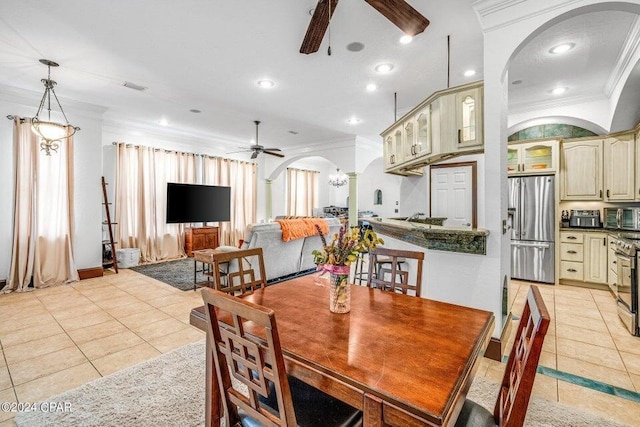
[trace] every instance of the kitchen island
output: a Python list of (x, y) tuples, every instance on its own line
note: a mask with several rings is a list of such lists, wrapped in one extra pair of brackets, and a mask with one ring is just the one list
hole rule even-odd
[(483, 229), (474, 229), (459, 227), (450, 227), (439, 225), (431, 225), (418, 222), (386, 218), (372, 218), (369, 222), (375, 232), (379, 234), (388, 236), (423, 248), (436, 250), (481, 255), (486, 255), (486, 242), (490, 231)]

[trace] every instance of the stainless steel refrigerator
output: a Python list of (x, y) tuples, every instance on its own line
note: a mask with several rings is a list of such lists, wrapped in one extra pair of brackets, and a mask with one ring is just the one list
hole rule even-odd
[(530, 176), (528, 177), (515, 177), (509, 178), (509, 208), (512, 229), (511, 238), (511, 278), (547, 283), (555, 283), (555, 246), (554, 241), (555, 217), (554, 176)]

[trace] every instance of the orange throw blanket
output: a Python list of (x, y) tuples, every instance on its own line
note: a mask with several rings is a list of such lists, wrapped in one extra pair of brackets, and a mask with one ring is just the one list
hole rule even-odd
[(319, 235), (315, 226), (317, 224), (320, 228), (323, 234), (326, 235), (329, 233), (329, 228), (326, 220), (321, 218), (297, 218), (295, 219), (278, 219), (274, 221), (279, 223), (282, 229), (282, 240), (286, 242), (297, 239), (317, 235)]

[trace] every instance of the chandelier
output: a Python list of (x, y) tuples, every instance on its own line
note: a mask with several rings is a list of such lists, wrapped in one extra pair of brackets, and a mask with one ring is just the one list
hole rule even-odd
[(334, 176), (334, 174), (330, 175), (328, 183), (332, 186), (339, 187), (340, 187), (347, 184), (348, 182), (348, 177), (343, 173), (341, 173), (339, 168), (337, 168), (337, 172)]
[[(46, 155), (50, 156), (52, 151), (57, 152), (60, 140), (68, 138), (75, 134), (81, 128), (72, 126), (69, 122), (58, 99), (54, 89), (56, 82), (50, 79), (50, 73), (51, 67), (56, 67), (60, 66), (56, 62), (45, 59), (41, 59), (38, 61), (48, 67), (48, 77), (40, 80), (44, 84), (45, 90), (38, 109), (35, 115), (32, 119), (32, 129), (34, 133), (40, 137), (42, 141), (40, 142), (41, 151), (45, 151)], [(60, 123), (51, 120), (51, 97), (52, 95), (66, 123)], [(47, 115), (46, 120), (41, 119), (40, 114), (46, 106)]]

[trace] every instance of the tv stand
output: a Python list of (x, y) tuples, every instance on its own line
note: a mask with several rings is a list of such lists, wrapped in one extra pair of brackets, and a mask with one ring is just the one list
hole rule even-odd
[(211, 226), (204, 226), (206, 227), (185, 228), (185, 251), (188, 257), (193, 256), (193, 250), (210, 249), (216, 249), (219, 245), (219, 227)]

